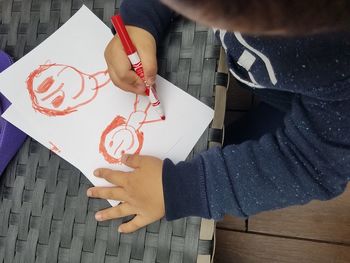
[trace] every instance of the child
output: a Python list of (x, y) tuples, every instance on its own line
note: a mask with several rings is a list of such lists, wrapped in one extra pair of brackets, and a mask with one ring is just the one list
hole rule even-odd
[[(174, 165), (169, 159), (163, 161), (153, 157), (123, 155), (123, 162), (136, 170), (128, 173), (104, 169), (96, 170), (95, 175), (104, 178), (118, 186), (111, 188), (92, 188), (87, 191), (89, 196), (124, 201), (121, 205), (96, 213), (96, 220), (105, 220), (130, 215), (136, 215), (133, 220), (120, 226), (119, 232), (132, 232), (165, 216), (169, 220), (187, 216), (196, 216), (219, 219), (228, 214), (245, 217), (264, 211), (300, 204), (304, 204), (314, 199), (327, 200), (341, 194), (350, 178), (350, 49), (349, 16), (350, 6), (347, 1), (316, 1), (202, 0), (163, 0), (165, 4), (182, 14), (207, 25), (225, 29), (216, 31), (227, 53), (230, 71), (242, 86), (253, 90), (263, 102), (259, 114), (263, 116), (262, 124), (249, 132), (243, 131), (251, 137), (233, 137), (228, 126), (226, 132), (227, 144), (223, 149), (213, 148), (196, 156), (191, 160)], [(175, 12), (155, 0), (126, 0), (121, 7), (121, 13), (142, 60), (148, 84), (153, 84), (157, 70), (156, 57), (156, 45)], [(144, 92), (144, 84), (132, 70), (119, 40), (115, 36), (106, 48), (105, 55), (111, 77), (114, 83), (124, 90), (140, 94)], [(254, 110), (248, 119), (255, 123), (259, 121)]]

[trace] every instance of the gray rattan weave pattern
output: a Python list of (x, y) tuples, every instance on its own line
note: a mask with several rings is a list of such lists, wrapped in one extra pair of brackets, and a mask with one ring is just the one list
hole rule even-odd
[[(129, 218), (96, 223), (93, 213), (109, 205), (106, 201), (87, 198), (86, 191), (91, 184), (78, 170), (33, 140), (28, 139), (1, 177), (0, 186), (0, 262), (146, 262), (196, 262), (198, 255), (210, 255), (212, 250), (212, 240), (201, 240), (199, 236), (201, 219), (193, 217), (169, 222), (162, 220), (132, 234), (119, 234), (116, 230), (118, 225)], [(61, 0), (0, 0), (0, 47), (18, 60), (35, 47), (71, 17), (72, 14), (84, 4), (88, 7), (109, 26), (109, 18), (117, 11), (120, 1), (102, 0)], [(159, 50), (159, 73), (173, 83), (212, 107), (214, 102), (213, 89), (216, 67), (220, 49), (212, 31), (183, 19), (179, 19), (173, 23)], [(195, 147), (193, 152), (205, 150), (208, 146), (208, 133), (205, 132)]]

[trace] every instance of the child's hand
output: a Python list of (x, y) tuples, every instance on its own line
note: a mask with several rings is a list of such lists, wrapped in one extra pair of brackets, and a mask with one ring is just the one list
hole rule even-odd
[(113, 207), (97, 212), (95, 216), (97, 221), (101, 221), (128, 216), (129, 215), (136, 215), (132, 220), (121, 225), (118, 230), (123, 233), (127, 233), (135, 231), (140, 228), (160, 219), (164, 216), (165, 212), (162, 181), (162, 169), (163, 161), (157, 158), (148, 156), (132, 155), (123, 155), (122, 162), (129, 167), (134, 168), (134, 172), (124, 172), (107, 169), (96, 169), (95, 176), (100, 177), (117, 186), (113, 187), (94, 187), (87, 190), (87, 195), (91, 197), (123, 201), (117, 206)]
[[(125, 52), (118, 36), (116, 35), (108, 44), (105, 51), (105, 57), (108, 67), (108, 71), (112, 81), (115, 85), (126, 91), (127, 91), (139, 94), (144, 94), (145, 90), (145, 86), (143, 82), (132, 69), (132, 67)], [(157, 72), (156, 45), (154, 37), (148, 32), (140, 28), (132, 26), (126, 26), (128, 33), (136, 48), (142, 62), (146, 81), (150, 85), (154, 84)]]

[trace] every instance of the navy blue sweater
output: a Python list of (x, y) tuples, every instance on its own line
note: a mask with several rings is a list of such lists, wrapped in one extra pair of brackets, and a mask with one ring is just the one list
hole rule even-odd
[[(196, 156), (191, 160), (174, 165), (168, 158), (163, 162), (163, 182), (166, 212), (166, 218), (170, 220), (188, 216), (199, 216), (207, 218), (221, 219), (225, 213), (245, 217), (263, 211), (299, 204), (304, 204), (314, 199), (325, 200), (335, 197), (343, 192), (350, 178), (350, 33), (330, 33), (297, 38), (243, 36), (239, 33), (231, 33), (220, 30), (216, 32), (226, 50), (231, 73), (241, 82), (253, 89), (259, 88), (282, 91), (293, 93), (291, 105), (286, 114), (283, 125), (273, 134), (266, 134), (257, 141), (247, 141), (238, 145), (230, 145), (223, 148), (213, 148)], [(146, 29), (159, 41), (172, 16), (173, 12), (155, 0), (129, 0), (123, 2), (120, 11), (126, 23)]]

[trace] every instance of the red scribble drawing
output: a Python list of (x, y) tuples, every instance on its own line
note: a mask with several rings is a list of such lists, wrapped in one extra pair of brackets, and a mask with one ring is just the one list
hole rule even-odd
[[(70, 114), (78, 110), (78, 108), (91, 103), (97, 96), (99, 89), (110, 83), (110, 79), (107, 70), (97, 72), (93, 74), (84, 73), (76, 68), (65, 64), (47, 63), (40, 66), (30, 73), (26, 81), (27, 87), (34, 110), (48, 116), (62, 116)], [(141, 129), (143, 125), (156, 122), (164, 121), (163, 119), (147, 120), (149, 110), (151, 106), (150, 101), (143, 110), (139, 109), (139, 98), (136, 94), (135, 101), (133, 106), (133, 110), (127, 118), (117, 115), (101, 134), (99, 146), (99, 151), (107, 162), (112, 163), (121, 164), (122, 153), (134, 154), (138, 154), (142, 149), (144, 141), (144, 134)], [(50, 142), (51, 150), (57, 153), (62, 152), (54, 143)]]
[(49, 116), (60, 116), (69, 114), (78, 110), (78, 108), (92, 102), (97, 96), (99, 89), (107, 85), (110, 81), (110, 80), (107, 70), (97, 72), (93, 74), (88, 74), (83, 72), (72, 66), (63, 64), (47, 63), (40, 66), (32, 72), (29, 75), (26, 81), (27, 87), (34, 110)]
[(50, 150), (56, 153), (60, 153), (61, 151), (55, 144), (50, 141), (49, 142), (49, 143), (51, 146)]
[(153, 120), (146, 120), (148, 115), (148, 111), (151, 107), (151, 103), (148, 103), (145, 109), (143, 110), (138, 109), (139, 99), (138, 95), (136, 95), (134, 106), (133, 110), (127, 119), (119, 115), (115, 117), (112, 121), (104, 130), (101, 136), (99, 147), (99, 151), (103, 156), (106, 161), (110, 163), (121, 164), (121, 158), (124, 153), (133, 154), (138, 154), (142, 150), (144, 139), (144, 134), (141, 130), (142, 126), (145, 124), (164, 121), (161, 118)]

